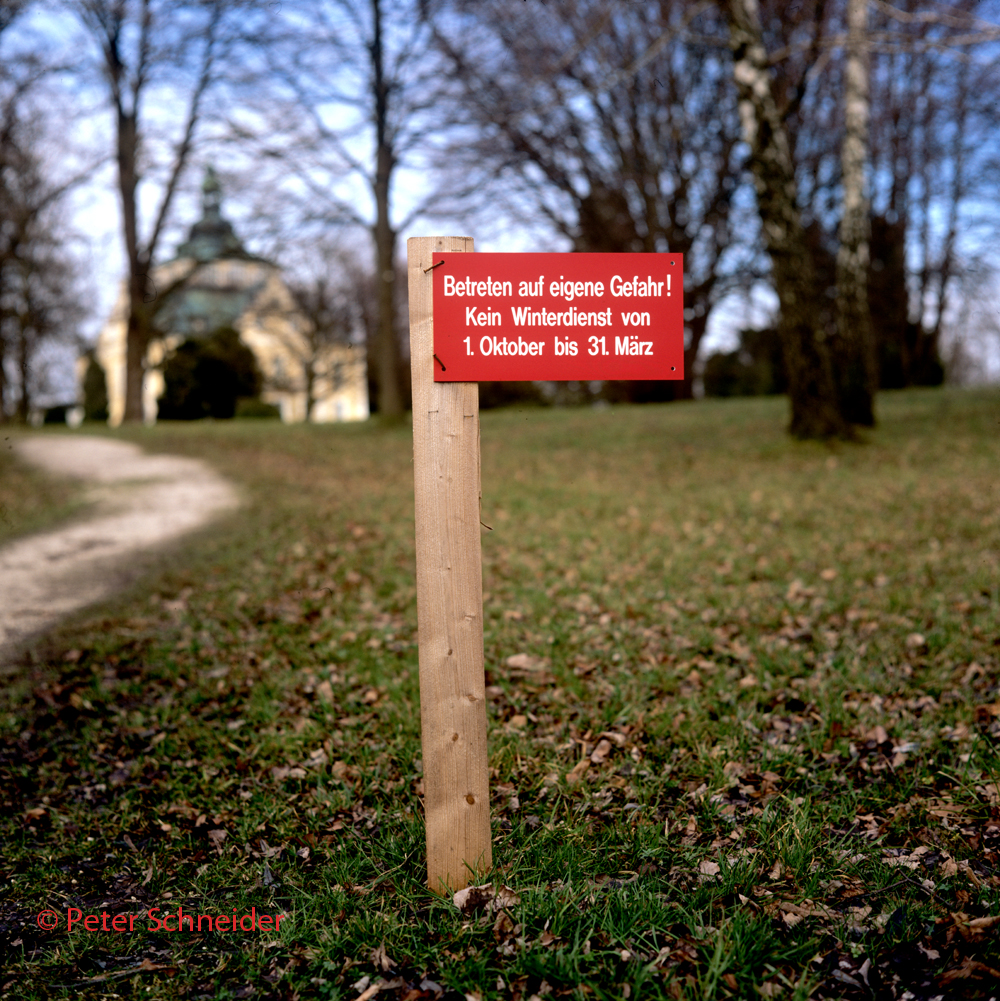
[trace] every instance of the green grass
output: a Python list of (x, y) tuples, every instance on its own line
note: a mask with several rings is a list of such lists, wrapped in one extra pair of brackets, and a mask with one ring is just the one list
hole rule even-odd
[(15, 453), (13, 443), (17, 436), (24, 434), (23, 430), (6, 425), (0, 425), (0, 545), (20, 536), (41, 530), (81, 512), (84, 503), (81, 485), (69, 479), (48, 477), (23, 462)]
[[(521, 900), (501, 914), (466, 914), (424, 890), (410, 435), (406, 426), (285, 427), (247, 422), (177, 425), (119, 432), (149, 449), (204, 457), (246, 488), (248, 507), (200, 537), (135, 591), (59, 629), (9, 687), (0, 715), (2, 997), (356, 998), (382, 978), (380, 997), (579, 998), (988, 997), (997, 992), (1000, 828), (1000, 393), (919, 390), (880, 397), (880, 425), (863, 443), (830, 447), (787, 439), (782, 399), (584, 410), (485, 412), (482, 422), (485, 619), (495, 873)], [(137, 921), (134, 933), (37, 928), (39, 909), (139, 914), (180, 905), (197, 913), (287, 913), (279, 932), (162, 934)], [(533, 657), (534, 671), (508, 668), (513, 654)]]

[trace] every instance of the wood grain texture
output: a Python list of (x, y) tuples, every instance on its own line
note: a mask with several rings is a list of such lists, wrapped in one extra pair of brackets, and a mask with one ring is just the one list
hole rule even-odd
[(433, 252), (473, 252), (473, 239), (465, 237), (421, 237), (407, 241), (413, 411), (417, 588), (422, 749), (429, 889), (441, 893), (461, 889), (492, 867), (491, 851), (483, 635), (480, 524), (480, 438), (477, 383), (434, 383), (433, 328), (432, 262)]

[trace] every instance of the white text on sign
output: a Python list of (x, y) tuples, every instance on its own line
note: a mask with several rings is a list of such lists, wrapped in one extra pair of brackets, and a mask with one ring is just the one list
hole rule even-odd
[[(448, 297), (509, 297), (513, 295), (513, 283), (509, 281), (494, 281), (490, 275), (484, 281), (477, 281), (467, 276), (463, 279), (450, 275), (443, 275), (443, 294)], [(627, 280), (618, 275), (613, 276), (609, 284), (610, 294), (615, 297), (661, 297), (666, 287), (666, 296), (671, 296), (671, 277), (668, 273), (664, 281), (657, 281), (651, 275), (644, 278), (637, 276)], [(602, 297), (604, 293), (604, 283), (600, 281), (567, 281), (561, 276), (558, 281), (552, 281), (549, 286), (549, 295), (571, 302), (574, 298), (587, 297)], [(543, 295), (544, 275), (540, 275), (537, 282), (519, 282), (518, 297), (535, 297)]]

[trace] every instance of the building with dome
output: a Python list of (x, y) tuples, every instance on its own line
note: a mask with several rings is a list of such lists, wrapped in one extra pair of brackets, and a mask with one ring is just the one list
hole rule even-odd
[[(325, 422), (359, 420), (369, 416), (365, 354), (362, 348), (348, 344), (317, 344), (307, 318), (299, 311), (277, 265), (249, 253), (221, 211), (221, 186), (211, 166), (202, 185), (202, 218), (192, 226), (187, 240), (178, 246), (176, 258), (155, 268), (151, 276), (153, 289), (168, 289), (157, 315), (157, 326), (164, 334), (149, 344), (142, 390), (145, 422), (154, 423), (165, 386), (162, 367), (174, 351), (187, 341), (201, 339), (222, 328), (235, 328), (242, 343), (252, 351), (264, 380), (260, 399), (277, 407), (283, 421)], [(128, 297), (124, 284), (115, 308), (99, 336), (95, 354), (106, 375), (109, 423), (119, 425), (124, 415)]]

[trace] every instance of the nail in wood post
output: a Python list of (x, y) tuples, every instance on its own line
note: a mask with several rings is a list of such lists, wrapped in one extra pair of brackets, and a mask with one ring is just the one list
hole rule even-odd
[(461, 889), (492, 866), (491, 854), (484, 663), (480, 526), (480, 440), (477, 383), (434, 383), (433, 289), (432, 253), (473, 252), (472, 237), (420, 237), (407, 240), (413, 416), (420, 699), (428, 875), (428, 888), (438, 893)]

